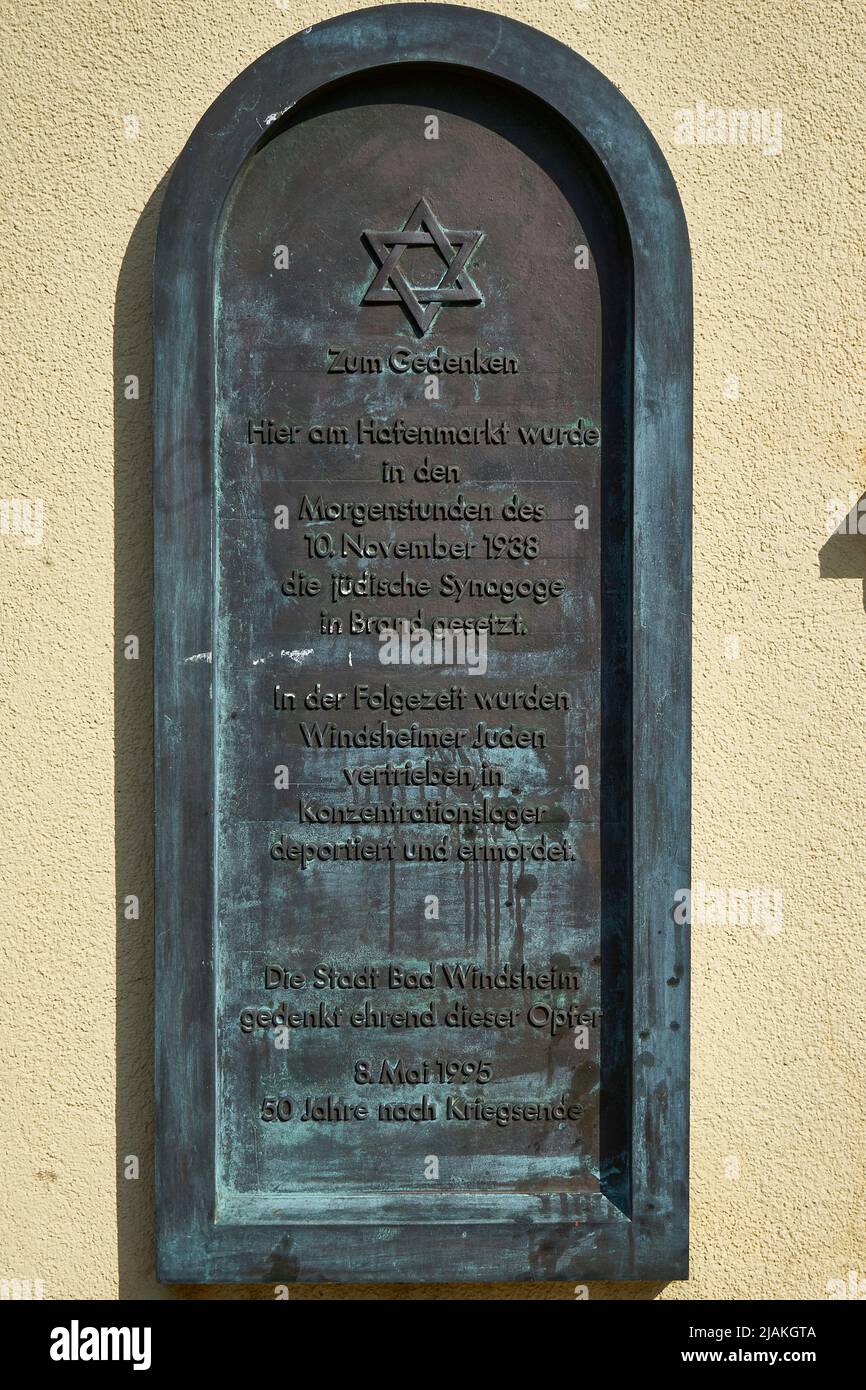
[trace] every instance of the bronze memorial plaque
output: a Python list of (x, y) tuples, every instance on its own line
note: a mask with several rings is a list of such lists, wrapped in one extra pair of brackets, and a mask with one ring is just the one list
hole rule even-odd
[(167, 1280), (487, 1280), (682, 1277), (686, 1258), (687, 944), (672, 908), (688, 878), (688, 637), (690, 293), (683, 217), (664, 161), (636, 114), (598, 73), (552, 40), (492, 15), (427, 4), (367, 11), (312, 29), (267, 54), (221, 96), (188, 143), (165, 200), (156, 269), (158, 983), (160, 1277)]

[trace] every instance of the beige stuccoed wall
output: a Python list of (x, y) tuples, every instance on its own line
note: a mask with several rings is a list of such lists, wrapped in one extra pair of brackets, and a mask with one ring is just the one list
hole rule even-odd
[[(592, 1285), (591, 1297), (827, 1299), (851, 1270), (866, 1280), (863, 1234), (864, 688), (866, 537), (830, 547), (821, 566), (827, 501), (866, 490), (863, 404), (863, 9), (858, 0), (526, 0), (497, 8), (548, 31), (595, 63), (636, 105), (667, 155), (681, 190), (693, 241), (696, 310), (694, 879), (711, 886), (781, 889), (782, 926), (695, 924), (691, 1282), (665, 1287)], [(190, 0), (183, 3), (31, 0), (5, 13), (0, 83), (8, 113), (2, 129), (3, 331), (0, 498), (44, 499), (43, 543), (0, 534), (2, 824), (0, 1278), (42, 1279), (45, 1297), (273, 1297), (271, 1289), (162, 1289), (153, 1282), (151, 1138), (151, 759), (148, 274), (154, 222), (166, 173), (205, 107), (246, 64), (286, 35), (346, 8), (339, 0)], [(782, 149), (675, 144), (675, 111), (698, 104), (782, 111)], [(573, 1298), (569, 1286), (499, 1289), (500, 1297)], [(141, 375), (141, 402), (125, 403), (117, 383), (128, 371)], [(141, 895), (141, 921), (124, 922), (118, 907), (126, 893)], [(405, 1298), (457, 1296), (455, 1286), (389, 1292)], [(124, 661), (120, 643), (129, 632), (141, 635), (141, 660)], [(140, 1180), (118, 1178), (125, 1154), (140, 1155)], [(292, 1298), (341, 1297), (353, 1290), (308, 1288)]]

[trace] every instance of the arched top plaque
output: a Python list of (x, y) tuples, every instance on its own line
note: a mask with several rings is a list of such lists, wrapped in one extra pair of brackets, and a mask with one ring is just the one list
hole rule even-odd
[(437, 4), (396, 4), (346, 15), (289, 38), (251, 65), (214, 101), (179, 156), (161, 210), (155, 268), (155, 430), (158, 1210), (159, 1278), (172, 1282), (490, 1281), (684, 1278), (687, 1272), (688, 948), (690, 700), (691, 280), (686, 224), (671, 173), (650, 132), (626, 98), (592, 66), (549, 36), (491, 13)]

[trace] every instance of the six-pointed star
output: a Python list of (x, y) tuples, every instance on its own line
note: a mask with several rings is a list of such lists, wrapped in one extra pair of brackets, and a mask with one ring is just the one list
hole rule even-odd
[[(482, 303), (482, 297), (468, 272), (467, 265), (484, 236), (480, 230), (458, 231), (444, 229), (426, 197), (422, 196), (401, 230), (392, 232), (366, 230), (364, 234), (380, 267), (361, 302), (375, 304), (401, 302), (422, 334), (429, 329), (444, 303)], [(445, 265), (440, 284), (430, 287), (411, 286), (399, 265), (400, 258), (407, 247), (434, 247), (439, 253)]]

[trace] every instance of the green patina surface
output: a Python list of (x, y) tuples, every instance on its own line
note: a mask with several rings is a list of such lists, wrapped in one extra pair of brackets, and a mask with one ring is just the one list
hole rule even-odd
[[(160, 1268), (164, 1280), (454, 1279), (456, 1262), (466, 1280), (682, 1275), (686, 1248), (687, 956), (669, 907), (688, 874), (688, 633), (690, 401), (690, 284), (683, 218), (664, 162), (633, 110), (598, 73), (552, 40), (492, 15), (428, 5), (387, 7), (320, 26), (268, 53), (220, 97), (184, 150), (165, 203), (156, 270), (158, 1025)], [(446, 862), (291, 865), (268, 854), (281, 835), (314, 848), (350, 832), (298, 823), (297, 805), (381, 804), (382, 792), (352, 793), (341, 769), (382, 766), (382, 752), (306, 749), (293, 716), (273, 710), (272, 688), (352, 690), (357, 683), (429, 689), (429, 672), (382, 667), (375, 635), (317, 633), (318, 606), (280, 593), (281, 575), (389, 570), (381, 561), (304, 561), (302, 535), (359, 528), (297, 521), (300, 493), (342, 501), (448, 497), (459, 491), (480, 502), (516, 491), (548, 507), (550, 559), (512, 564), (510, 578), (566, 576), (568, 596), (533, 613), (532, 639), (492, 638), (485, 691), (541, 686), (569, 693), (568, 711), (513, 717), (516, 731), (544, 730), (547, 744), (488, 755), (508, 776), (491, 794), (500, 805), (545, 804), (548, 832), (574, 849), (568, 864), (460, 864), (457, 845), (528, 842), (534, 831), (411, 829), (419, 846), (447, 843)], [(261, 984), (269, 962), (309, 973), (320, 961), (355, 970), (392, 961), (421, 972), (437, 961), (573, 969), (580, 986), (533, 995), (553, 1006), (603, 1009), (606, 1022), (576, 1066), (572, 1032), (433, 1030), (423, 1040), (339, 1029), (295, 1031), (282, 1051), (263, 1028), (241, 1033), (239, 1015), (286, 1000)], [(350, 1084), (353, 1061), (434, 1056), (492, 1062), (491, 1100), (538, 1103), (564, 1095), (582, 1110), (579, 1122), (530, 1125), (260, 1124), (263, 1095), (370, 1100)], [(484, 303), (446, 306), (424, 339), (398, 305), (360, 305), (375, 270), (362, 230), (397, 226), (424, 193), (448, 226), (484, 229), (470, 266)], [(366, 417), (426, 423), (601, 423), (600, 450), (456, 450), (247, 443), (246, 420), (350, 425)], [(449, 377), (436, 401), (422, 397), (423, 375), (326, 373), (329, 344), (384, 358), (397, 346), (515, 354), (518, 374)], [(375, 475), (385, 457), (412, 464), (424, 453), (460, 466), (461, 483), (384, 488)], [(459, 999), (441, 986), (373, 995), (379, 1008), (446, 1008)], [(430, 525), (399, 522), (361, 528), (379, 542), (424, 538)], [(480, 754), (469, 749), (431, 753), (441, 767), (480, 769)], [(603, 523), (577, 548), (572, 515), (584, 503)], [(597, 755), (588, 792), (571, 796), (571, 769)], [(418, 126), (434, 110), (448, 137), (425, 142)], [(422, 808), (431, 790), (395, 791), (391, 803)], [(402, 603), (359, 600), (342, 606), (400, 615)], [(590, 271), (575, 272), (570, 248), (587, 243)], [(270, 518), (283, 501), (291, 512), (289, 532), (276, 531)], [(479, 525), (450, 525), (449, 538), (478, 539)], [(374, 722), (362, 713), (335, 721), (346, 731)], [(424, 1180), (427, 1155), (439, 1158), (439, 1180)], [(288, 245), (289, 268), (275, 269), (274, 247)], [(274, 787), (274, 766), (288, 767), (289, 787)], [(347, 1012), (365, 1000), (358, 989), (341, 1001)], [(422, 1087), (442, 1107), (448, 1087)], [(383, 1099), (416, 1102), (411, 1086)], [(445, 566), (471, 577), (470, 562)]]

